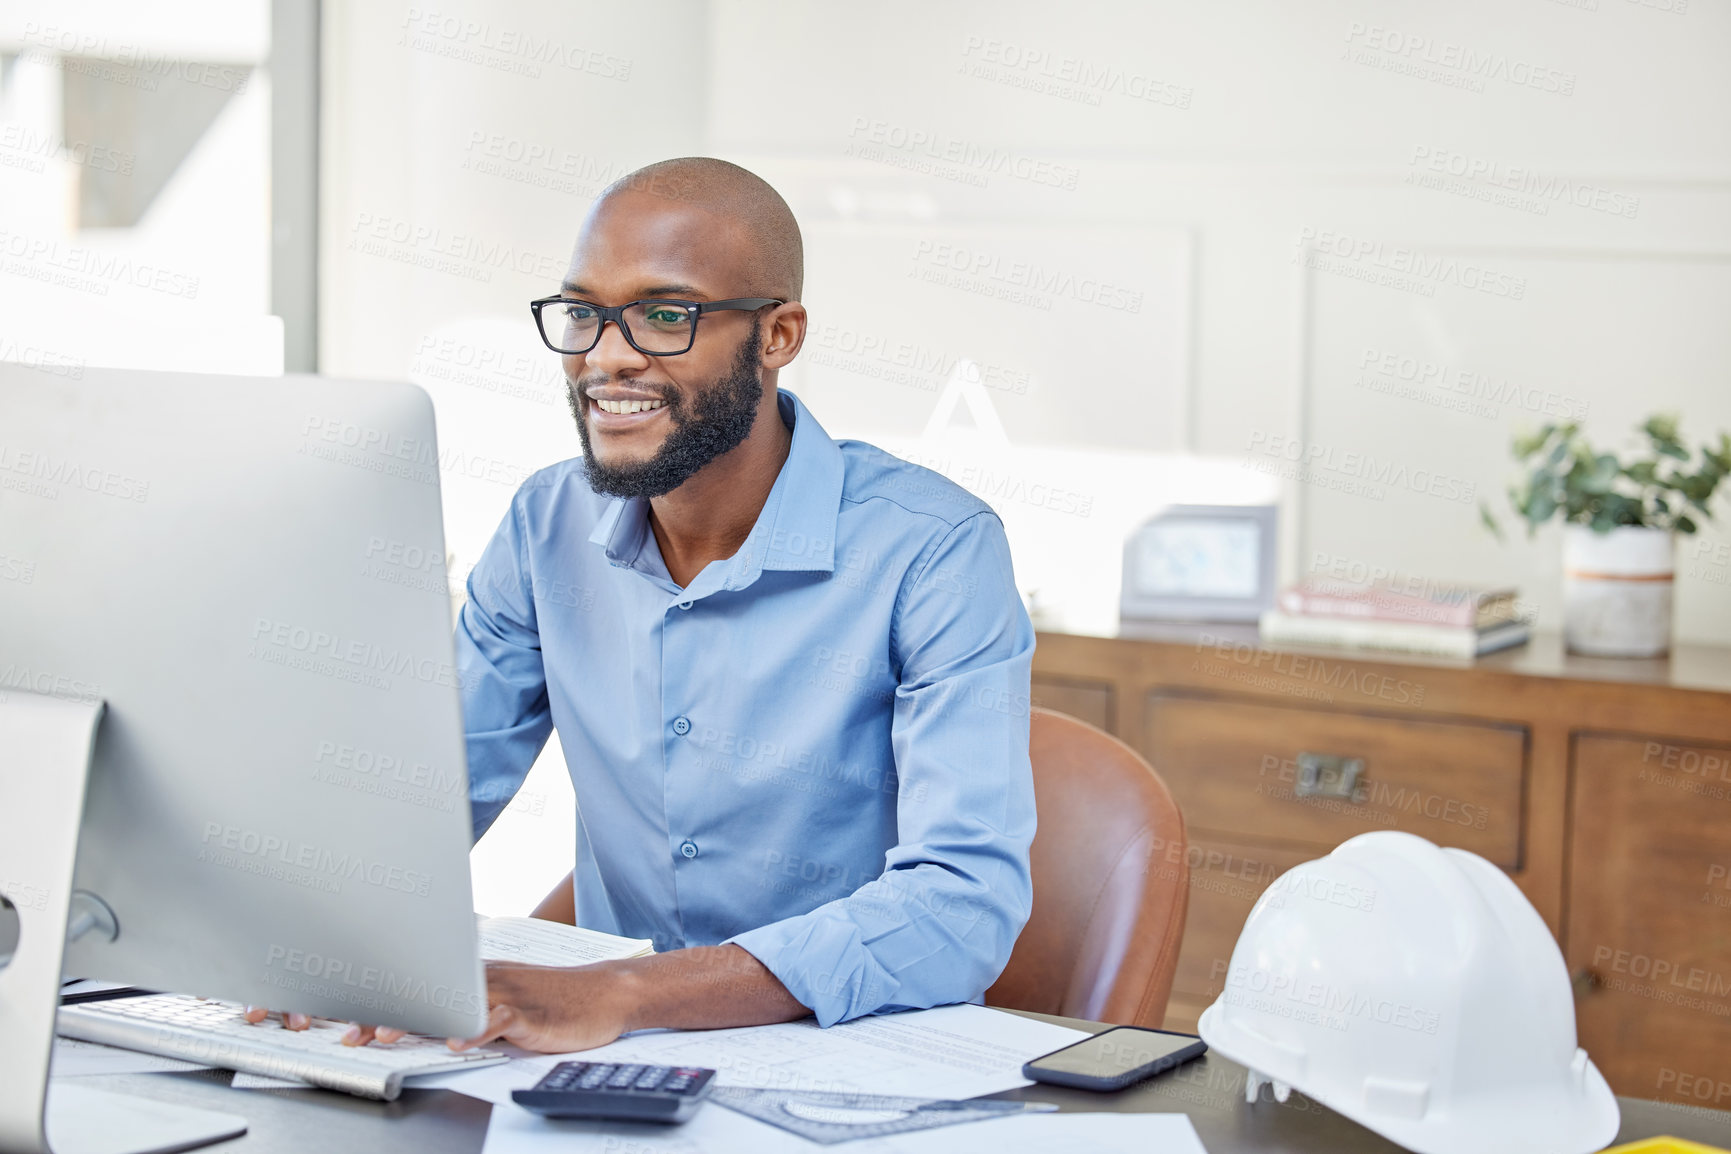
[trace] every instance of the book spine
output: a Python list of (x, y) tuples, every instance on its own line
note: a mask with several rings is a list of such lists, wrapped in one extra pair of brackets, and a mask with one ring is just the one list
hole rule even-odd
[(1378, 620), (1449, 627), (1470, 628), (1476, 626), (1478, 607), (1472, 600), (1448, 604), (1381, 594), (1359, 598), (1295, 591), (1289, 591), (1281, 597), (1281, 610), (1293, 615), (1359, 620)]
[(1471, 658), (1477, 655), (1478, 637), (1475, 630), (1395, 623), (1389, 628), (1380, 627), (1377, 622), (1361, 620), (1332, 622), (1325, 618), (1309, 617), (1297, 619), (1277, 612), (1263, 615), (1260, 627), (1260, 637), (1265, 642), (1333, 647), (1364, 648), (1455, 658)]

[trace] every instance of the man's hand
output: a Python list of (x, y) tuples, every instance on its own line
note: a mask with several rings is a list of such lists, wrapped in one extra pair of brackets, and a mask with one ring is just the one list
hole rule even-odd
[(486, 1030), (475, 1038), (449, 1041), (450, 1048), (462, 1052), (500, 1039), (530, 1050), (558, 1053), (604, 1046), (626, 1032), (646, 1028), (711, 1029), (791, 1021), (810, 1014), (763, 964), (737, 945), (685, 949), (649, 957), (603, 962), (568, 969), (501, 962), (487, 963), (489, 1017)]
[(627, 1030), (630, 977), (612, 962), (570, 968), (492, 961), (486, 964), (489, 1016), (485, 1031), (474, 1039), (451, 1040), (451, 1049), (463, 1051), (501, 1039), (531, 1051), (558, 1053), (588, 1049), (611, 1043)]
[[(350, 1046), (362, 1046), (375, 1039), (384, 1045), (399, 1041), (407, 1032), (400, 1029), (352, 1024), (342, 1039), (342, 1044)], [(303, 1013), (286, 1012), (281, 1014), (283, 1028), (293, 1031), (304, 1031), (310, 1027), (311, 1017)], [(244, 1012), (244, 1019), (252, 1024), (258, 1024), (266, 1020), (272, 1012), (262, 1007), (246, 1006)]]

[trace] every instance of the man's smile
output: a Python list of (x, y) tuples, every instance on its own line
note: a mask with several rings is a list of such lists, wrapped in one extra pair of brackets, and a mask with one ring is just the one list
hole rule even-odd
[(593, 430), (605, 432), (625, 432), (635, 430), (656, 421), (668, 405), (667, 399), (659, 396), (606, 389), (585, 390), (588, 420)]

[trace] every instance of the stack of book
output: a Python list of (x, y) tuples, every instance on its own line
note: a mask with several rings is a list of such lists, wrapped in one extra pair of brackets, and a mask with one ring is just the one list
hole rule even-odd
[(1527, 642), (1530, 623), (1521, 616), (1513, 588), (1488, 589), (1455, 586), (1418, 589), (1381, 583), (1360, 584), (1313, 578), (1278, 593), (1275, 606), (1260, 618), (1261, 640), (1274, 644), (1371, 648), (1466, 659)]

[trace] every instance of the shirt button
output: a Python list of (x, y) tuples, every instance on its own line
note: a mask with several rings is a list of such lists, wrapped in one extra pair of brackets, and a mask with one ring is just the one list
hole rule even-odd
[(684, 610), (689, 610), (692, 608), (693, 602), (689, 601), (685, 601), (677, 604), (677, 608)]
[(682, 736), (688, 734), (691, 728), (691, 724), (688, 718), (681, 716), (674, 719), (672, 723), (672, 728), (675, 734)]
[(695, 842), (687, 840), (680, 845), (680, 852), (686, 859), (693, 859), (698, 856), (699, 850)]

